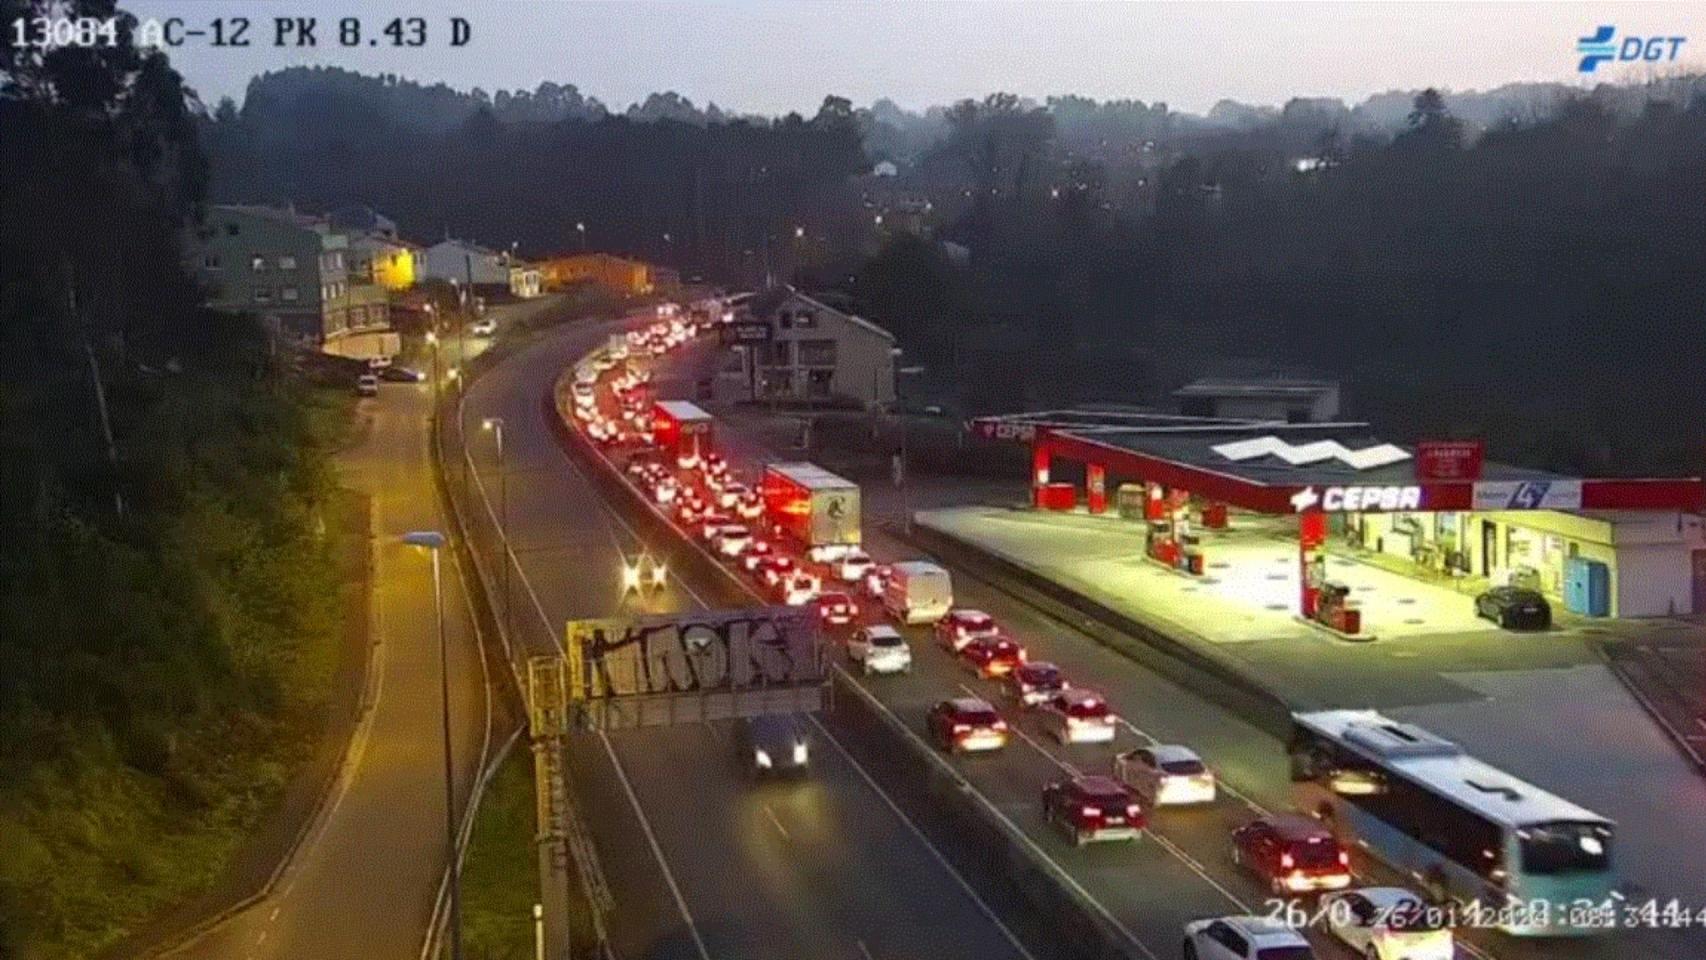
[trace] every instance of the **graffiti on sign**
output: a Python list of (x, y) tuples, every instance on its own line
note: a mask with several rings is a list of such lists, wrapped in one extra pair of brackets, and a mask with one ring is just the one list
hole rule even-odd
[(578, 701), (656, 694), (727, 691), (751, 688), (822, 684), (824, 674), (820, 621), (809, 607), (762, 607), (675, 615), (571, 621), (567, 628), (567, 651), (575, 684), (569, 697)]

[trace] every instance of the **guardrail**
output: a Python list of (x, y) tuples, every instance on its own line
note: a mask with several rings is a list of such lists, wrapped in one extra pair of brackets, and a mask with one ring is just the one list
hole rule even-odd
[[(906, 798), (914, 809), (930, 812), (923, 820), (964, 859), (979, 882), (994, 888), (995, 900), (1022, 904), (1038, 913), (1037, 922), (1023, 924), (1068, 955), (1093, 960), (1131, 960), (1146, 954), (1078, 888), (1021, 832), (949, 764), (837, 665), (832, 671), (832, 685), (843, 694), (833, 697), (836, 717), (869, 736), (881, 748), (859, 749), (859, 761), (895, 796)], [(676, 574), (692, 571), (696, 586), (714, 585), (710, 593), (719, 601), (734, 604), (765, 602), (747, 584), (659, 513), (586, 436), (565, 420), (560, 381), (542, 401), (546, 418), (564, 450), (591, 468), (586, 475), (612, 501), (635, 509), (625, 510), (654, 550), (664, 550)]]
[(1317, 705), (1283, 698), (1238, 668), (1171, 636), (1157, 628), (1118, 611), (1012, 561), (942, 531), (914, 522), (909, 531), (886, 525), (888, 532), (963, 570), (1056, 619), (1068, 622), (1096, 641), (1212, 701), (1273, 736), (1284, 739), (1290, 736), (1292, 711), (1312, 709)]

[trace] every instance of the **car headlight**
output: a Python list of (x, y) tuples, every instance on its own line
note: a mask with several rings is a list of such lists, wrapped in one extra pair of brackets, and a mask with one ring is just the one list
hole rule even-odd
[(772, 759), (768, 752), (762, 749), (756, 749), (754, 755), (755, 763), (760, 767), (768, 769), (772, 767)]
[(806, 763), (808, 759), (808, 748), (807, 743), (803, 741), (798, 741), (793, 746), (793, 762), (797, 765), (802, 765)]

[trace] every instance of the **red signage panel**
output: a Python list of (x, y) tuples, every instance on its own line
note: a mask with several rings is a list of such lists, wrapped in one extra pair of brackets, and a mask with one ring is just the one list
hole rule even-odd
[(1454, 481), (1475, 480), (1480, 478), (1484, 456), (1484, 442), (1478, 441), (1421, 441), (1416, 446), (1415, 457), (1416, 479), (1423, 481)]

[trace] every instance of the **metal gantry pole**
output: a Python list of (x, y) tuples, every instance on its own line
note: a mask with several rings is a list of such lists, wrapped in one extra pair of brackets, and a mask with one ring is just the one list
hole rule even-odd
[(452, 960), (462, 960), (459, 862), (455, 812), (453, 751), (452, 747), (448, 674), (448, 647), (443, 605), (440, 548), (433, 548), (432, 563), (435, 611), (439, 643), (441, 702), (441, 723), (444, 769), (445, 802), (446, 812), (445, 823), (447, 846), (447, 871), (449, 895), (449, 934)]

